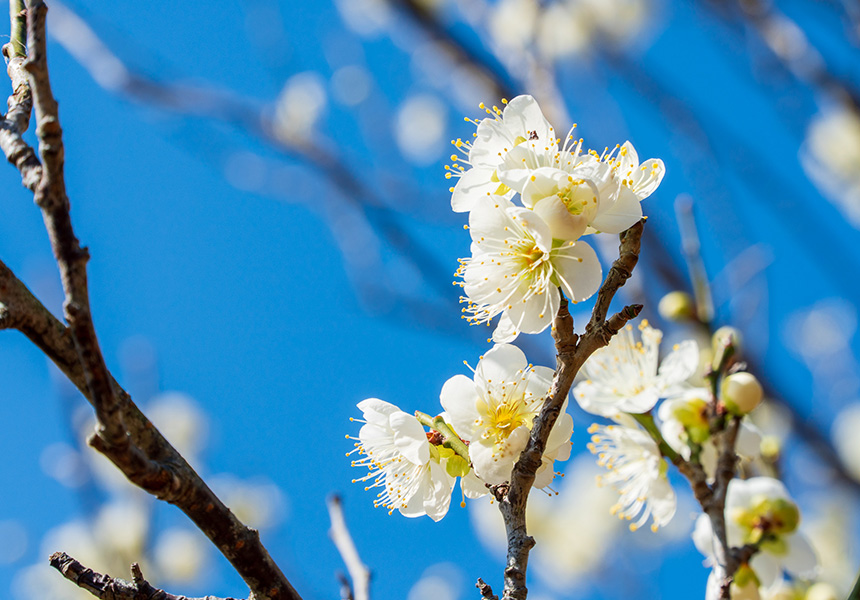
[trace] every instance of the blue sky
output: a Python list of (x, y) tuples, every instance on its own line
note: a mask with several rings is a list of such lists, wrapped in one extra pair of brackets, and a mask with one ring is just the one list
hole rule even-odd
[[(464, 598), (479, 575), (500, 589), (502, 567), (473, 536), (468, 511), (455, 507), (441, 523), (407, 519), (371, 508), (371, 495), (351, 483), (346, 434), (356, 432), (357, 401), (376, 396), (411, 410), (435, 411), (441, 385), (486, 350), (487, 330), (469, 329), (458, 317), (453, 276), (457, 259), (470, 251), (464, 216), (451, 213), (443, 169), (448, 150), (440, 146), (415, 165), (398, 150), (395, 115), (406, 99), (421, 93), (443, 106), (444, 140), (472, 133), (443, 67), (434, 78), (416, 67), (415, 55), (426, 34), (402, 12), (393, 12), (388, 27), (363, 37), (347, 27), (336, 7), (322, 2), (184, 3), (180, 6), (120, 1), (108, 5), (78, 0), (69, 4), (124, 62), (161, 82), (179, 81), (231, 92), (269, 113), (286, 81), (298, 72), (315, 72), (330, 95), (332, 74), (345, 65), (358, 65), (371, 75), (371, 92), (357, 107), (328, 98), (314, 137), (388, 209), (367, 212), (376, 232), (393, 221), (411, 256), (383, 237), (356, 238), (347, 258), (337, 244), (360, 230), (361, 218), (336, 226), (337, 215), (352, 215), (349, 202), (324, 175), (230, 124), (180, 114), (101, 88), (61, 44), (49, 45), (50, 70), (64, 130), (67, 182), (75, 228), (92, 255), (89, 267), (93, 314), (108, 365), (144, 407), (153, 390), (183, 392), (195, 399), (211, 424), (201, 472), (267, 477), (283, 491), (288, 507), (281, 525), (263, 534), (268, 548), (306, 599), (334, 596), (340, 560), (327, 537), (326, 495), (340, 491), (361, 555), (374, 571), (373, 590), (378, 598), (403, 598), (429, 565), (450, 561), (461, 571)], [(673, 200), (682, 192), (693, 196), (706, 267), (719, 282), (757, 259), (768, 265), (738, 289), (723, 288), (716, 295), (735, 299), (717, 306), (717, 324), (736, 323), (749, 339), (750, 361), (770, 387), (826, 438), (838, 411), (859, 399), (851, 375), (860, 344), (849, 324), (859, 295), (857, 231), (809, 179), (799, 160), (808, 122), (833, 101), (790, 75), (752, 33), (699, 4), (657, 1), (641, 35), (624, 46), (558, 63), (558, 86), (588, 145), (597, 148), (631, 139), (643, 157), (661, 157), (668, 173), (658, 193), (646, 201), (647, 234), (665, 253), (643, 258), (643, 284), (652, 320), (667, 278), (685, 281)], [(0, 344), (1, 418), (9, 425), (0, 445), (7, 458), (0, 470), (7, 491), (0, 499), (0, 518), (23, 524), (28, 542), (19, 559), (0, 565), (0, 589), (9, 590), (22, 567), (44, 559), (39, 542), (47, 531), (91, 509), (86, 488), (68, 489), (46, 474), (39, 459), (50, 444), (76, 441), (69, 416), (84, 400), (63, 395), (42, 355), (22, 336), (5, 331)], [(0, 222), (0, 257), (59, 315), (59, 282), (39, 213), (12, 167), (0, 170), (3, 218)], [(688, 540), (668, 545), (663, 562), (635, 558), (640, 542), (625, 537), (609, 562), (626, 575), (587, 586), (580, 597), (614, 598), (641, 584), (653, 598), (686, 598), (708, 575)], [(830, 387), (792, 349), (792, 324), (823, 300), (845, 309), (846, 369)], [(802, 21), (831, 69), (851, 85), (858, 84), (858, 48), (846, 38), (835, 7), (786, 1), (785, 14)], [(243, 596), (244, 588), (223, 562), (216, 562), (207, 581), (170, 592)], [(157, 357), (155, 369), (139, 379), (121, 357), (130, 340), (145, 340)], [(443, 21), (471, 50), (493, 62), (484, 35), (462, 22), (453, 6)], [(531, 361), (551, 365), (551, 341), (547, 333), (524, 342)], [(835, 479), (788, 476), (795, 492), (829, 490)], [(587, 418), (576, 412), (575, 452), (584, 452)], [(361, 270), (361, 254), (378, 246), (378, 267)], [(165, 506), (163, 523), (179, 520), (178, 510)], [(265, 185), (254, 184), (254, 169), (263, 164)], [(532, 92), (511, 75), (516, 93)], [(553, 598), (542, 582), (532, 589)], [(426, 299), (426, 311), (409, 303)]]

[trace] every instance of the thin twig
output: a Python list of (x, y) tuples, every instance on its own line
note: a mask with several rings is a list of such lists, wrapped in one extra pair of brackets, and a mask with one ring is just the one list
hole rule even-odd
[(486, 583), (480, 578), (478, 578), (476, 586), (480, 592), (481, 596), (485, 600), (498, 600), (498, 596), (494, 594), (490, 585)]
[(345, 521), (341, 498), (335, 494), (328, 499), (327, 504), (331, 525), (329, 535), (342, 558), (352, 581), (353, 600), (370, 600), (370, 571), (361, 559)]
[(138, 564), (134, 562), (131, 567), (132, 581), (130, 582), (93, 571), (65, 553), (57, 552), (50, 557), (50, 565), (56, 569), (67, 579), (98, 598), (106, 600), (140, 600), (144, 598), (148, 600), (236, 600), (232, 598), (217, 598), (213, 596), (207, 596), (203, 598), (193, 598), (171, 594), (155, 587), (145, 580)]

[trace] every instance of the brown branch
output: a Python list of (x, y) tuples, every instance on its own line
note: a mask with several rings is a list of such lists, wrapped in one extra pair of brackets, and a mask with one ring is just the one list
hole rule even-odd
[(106, 600), (236, 600), (232, 598), (219, 599), (213, 596), (207, 596), (203, 598), (192, 598), (168, 593), (163, 590), (156, 588), (144, 579), (141, 569), (137, 563), (131, 564), (132, 581), (130, 582), (93, 571), (65, 553), (56, 551), (50, 558), (50, 565), (56, 569), (66, 578), (98, 598)]
[(545, 401), (539, 415), (535, 420), (528, 443), (514, 467), (509, 486), (496, 486), (493, 492), (499, 502), (499, 507), (505, 522), (508, 549), (503, 600), (523, 600), (527, 597), (526, 576), (529, 552), (536, 542), (527, 534), (525, 513), (528, 495), (534, 482), (536, 470), (541, 466), (543, 453), (551, 431), (567, 398), (575, 376), (588, 358), (598, 349), (608, 344), (612, 336), (641, 311), (642, 305), (629, 306), (606, 320), (609, 307), (615, 294), (631, 275), (637, 263), (644, 223), (644, 219), (620, 235), (619, 258), (615, 261), (598, 293), (591, 319), (581, 337), (573, 332), (573, 320), (569, 313), (567, 300), (563, 298), (553, 326), (553, 332), (557, 353), (557, 367), (549, 397)]

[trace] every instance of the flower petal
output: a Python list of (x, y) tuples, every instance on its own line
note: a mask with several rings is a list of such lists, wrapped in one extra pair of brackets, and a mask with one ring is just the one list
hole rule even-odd
[(474, 381), (465, 375), (458, 374), (446, 381), (440, 393), (440, 402), (447, 414), (447, 422), (454, 427), (458, 435), (467, 440), (471, 440), (475, 420), (478, 415), (475, 405), (478, 396), (478, 392)]
[(584, 242), (571, 242), (553, 251), (551, 260), (560, 284), (568, 300), (577, 302), (587, 299), (596, 292), (602, 282), (602, 268), (594, 250)]

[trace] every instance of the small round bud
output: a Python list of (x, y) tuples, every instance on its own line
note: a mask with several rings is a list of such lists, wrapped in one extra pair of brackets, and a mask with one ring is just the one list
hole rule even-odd
[(756, 378), (752, 374), (745, 372), (739, 372), (730, 375), (723, 380), (721, 391), (721, 398), (727, 410), (736, 415), (746, 415), (761, 403), (763, 395), (762, 387)]
[(662, 297), (658, 305), (658, 312), (664, 320), (678, 322), (688, 320), (695, 316), (695, 303), (690, 294), (682, 291), (673, 291)]
[(822, 582), (818, 582), (809, 587), (806, 593), (805, 600), (838, 600), (841, 598), (834, 587), (828, 583)]
[(729, 326), (723, 326), (716, 330), (712, 337), (712, 345), (715, 355), (719, 355), (721, 350), (725, 345), (730, 344), (734, 349), (735, 356), (739, 355), (741, 351), (742, 337), (740, 331), (733, 327)]
[(782, 445), (780, 440), (777, 436), (769, 435), (762, 438), (760, 445), (760, 450), (762, 457), (770, 461), (777, 461), (781, 452), (781, 447)]

